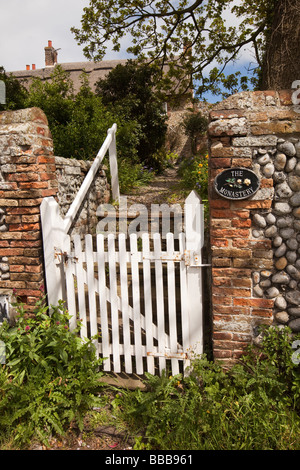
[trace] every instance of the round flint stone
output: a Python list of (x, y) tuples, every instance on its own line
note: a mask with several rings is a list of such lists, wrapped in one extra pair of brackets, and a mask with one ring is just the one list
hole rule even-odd
[(289, 186), (286, 181), (285, 182), (278, 184), (275, 189), (276, 191), (277, 196), (280, 198), (287, 198), (292, 196), (293, 192)]
[(270, 279), (265, 279), (261, 281), (260, 280), (260, 284), (259, 282), (260, 287), (265, 288), (267, 288), (271, 286), (272, 284)]
[(268, 224), (273, 225), (276, 223), (276, 217), (271, 213), (267, 214), (267, 215), (265, 219)]
[(297, 207), (293, 209), (293, 213), (294, 217), (298, 218), (299, 220), (300, 216), (300, 207)]
[(287, 303), (283, 296), (278, 296), (275, 300), (275, 305), (277, 308), (281, 310), (285, 310), (287, 306)]
[(273, 240), (273, 246), (277, 248), (278, 247), (281, 245), (283, 240), (282, 239), (280, 236), (276, 236)]
[(266, 290), (265, 294), (268, 299), (271, 299), (277, 297), (279, 294), (279, 290), (275, 287), (273, 286)]
[(265, 228), (267, 224), (265, 219), (262, 215), (258, 214), (256, 214), (253, 216), (253, 220), (255, 224), (255, 225), (261, 228)]
[(285, 154), (283, 153), (277, 153), (274, 163), (276, 170), (281, 171), (284, 169), (287, 161), (287, 158)]
[(300, 307), (292, 307), (288, 309), (288, 312), (291, 316), (300, 317)]
[(285, 243), (282, 243), (275, 252), (275, 256), (279, 258), (285, 254), (286, 252), (287, 247), (286, 247)]
[(293, 222), (293, 218), (290, 216), (286, 216), (288, 217), (282, 217), (278, 218), (276, 224), (278, 228), (282, 228), (289, 227), (291, 226)]
[(265, 230), (265, 236), (268, 238), (272, 238), (276, 236), (277, 234), (277, 227), (274, 225), (270, 226)]
[(280, 311), (275, 314), (275, 317), (278, 322), (282, 324), (286, 324), (289, 320), (289, 316), (287, 312), (285, 311)]
[(299, 332), (300, 330), (300, 318), (295, 318), (297, 319), (291, 320), (288, 324), (288, 325), (293, 332)]
[(274, 163), (268, 163), (264, 166), (263, 170), (263, 174), (268, 178), (272, 177), (273, 173), (274, 175), (275, 168), (273, 164)]
[(300, 177), (296, 175), (290, 175), (288, 179), (288, 183), (291, 189), (295, 192), (299, 192), (300, 190)]
[(275, 264), (276, 269), (281, 270), (285, 269), (285, 268), (288, 264), (288, 262), (286, 258), (287, 257), (282, 257), (278, 259)]
[(292, 197), (291, 196), (289, 203), (290, 201), (290, 204), (294, 207), (299, 207), (300, 205), (300, 192), (296, 192), (298, 193), (294, 193)]
[(300, 162), (298, 162), (295, 168), (295, 171), (296, 175), (300, 176)]
[(292, 265), (288, 265), (286, 269), (286, 270), (290, 276), (294, 279), (298, 281), (300, 280), (300, 272), (296, 267)]
[(272, 277), (272, 282), (276, 284), (288, 284), (290, 280), (290, 276), (286, 273), (284, 271), (276, 273)]
[(285, 202), (276, 202), (274, 206), (274, 211), (279, 215), (284, 215), (289, 214), (292, 210), (289, 204)]
[(298, 306), (300, 305), (300, 292), (298, 291), (290, 291), (292, 292), (287, 292), (285, 296), (286, 299), (290, 304)]
[(300, 157), (300, 142), (298, 142), (296, 143), (295, 144), (296, 155), (299, 159)]
[(297, 163), (297, 159), (294, 157), (293, 157), (289, 159), (285, 167), (285, 171), (287, 172), (291, 172), (295, 168)]
[(258, 161), (259, 164), (263, 166), (264, 165), (269, 164), (267, 163), (271, 163), (271, 159), (268, 153), (265, 154), (259, 157), (257, 161)]
[(280, 236), (284, 239), (289, 239), (293, 236), (295, 232), (294, 232), (293, 228), (284, 228), (280, 230)]
[(260, 230), (257, 230), (253, 229), (252, 234), (254, 238), (258, 238), (262, 236), (263, 234), (264, 233)]
[(263, 297), (264, 292), (262, 288), (258, 285), (256, 285), (253, 289), (254, 294), (258, 297)]
[(289, 263), (295, 263), (295, 262), (297, 258), (297, 253), (294, 251), (288, 251), (286, 254), (286, 258)]
[(293, 144), (290, 142), (287, 141), (279, 144), (278, 143), (277, 149), (281, 152), (285, 154), (289, 157), (292, 157), (296, 155), (296, 150), (294, 144)]
[(296, 289), (297, 285), (297, 281), (294, 279), (292, 279), (289, 284), (289, 287), (292, 289)]
[(282, 171), (276, 171), (278, 172), (274, 172), (273, 179), (275, 183), (281, 183), (287, 179), (287, 175)]
[(260, 272), (260, 275), (264, 278), (269, 278), (272, 274), (272, 272), (268, 270), (264, 270)]

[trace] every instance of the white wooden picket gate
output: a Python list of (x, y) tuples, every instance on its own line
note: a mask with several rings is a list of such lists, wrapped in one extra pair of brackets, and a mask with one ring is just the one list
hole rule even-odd
[[(83, 241), (78, 234), (71, 238), (67, 233), (80, 206), (78, 200), (74, 202), (65, 218), (60, 218), (58, 205), (53, 197), (45, 198), (41, 205), (41, 212), (47, 292), (49, 305), (57, 305), (59, 299), (65, 300), (71, 317), (70, 327), (74, 328), (78, 319), (82, 321), (81, 338), (94, 338), (97, 354), (104, 358), (103, 367), (105, 371), (133, 373), (143, 375), (146, 371), (152, 374), (160, 373), (167, 368), (173, 375), (186, 370), (192, 357), (203, 353), (202, 270), (202, 252), (204, 236), (203, 204), (194, 190), (185, 201), (183, 231), (175, 236), (169, 232), (163, 240), (161, 233), (143, 233), (140, 241), (136, 233), (86, 235)], [(115, 132), (111, 132), (102, 153), (113, 146), (111, 157), (115, 159)], [(81, 190), (81, 199), (86, 195)]]

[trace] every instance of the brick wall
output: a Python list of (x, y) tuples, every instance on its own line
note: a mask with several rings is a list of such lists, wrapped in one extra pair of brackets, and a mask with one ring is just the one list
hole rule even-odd
[[(40, 205), (44, 197), (54, 196), (59, 203), (61, 215), (65, 215), (92, 163), (57, 157), (53, 156), (53, 143), (46, 116), (38, 107), (23, 110), (0, 112), (0, 298), (16, 296), (28, 306), (32, 306), (40, 296), (44, 283), (44, 274), (43, 253), (40, 218)], [(91, 233), (95, 228), (97, 223), (96, 210), (99, 204), (107, 201), (110, 195), (106, 177), (104, 169), (100, 170), (82, 207), (72, 233)]]
[[(287, 157), (282, 167), (276, 166), (276, 161), (282, 153), (279, 147), (286, 141), (295, 146), (300, 136), (300, 114), (294, 111), (290, 91), (245, 92), (232, 96), (216, 106), (210, 114), (209, 134), (210, 160), (210, 228), (212, 267), (212, 295), (213, 349), (215, 358), (231, 362), (239, 357), (245, 346), (256, 339), (258, 325), (276, 322), (290, 326), (295, 319), (292, 315), (297, 310), (287, 302), (287, 292), (299, 287), (294, 279), (282, 270), (287, 264), (291, 266), (291, 261), (278, 263), (279, 255), (277, 257), (278, 243), (285, 245), (280, 224), (287, 226), (287, 213), (290, 217), (293, 210), (289, 205), (289, 198), (300, 190), (299, 173), (291, 173), (292, 167), (296, 168), (298, 153)], [(253, 170), (260, 179), (260, 188), (251, 198), (240, 200), (230, 200), (218, 195), (214, 188), (215, 176), (226, 168), (241, 167)], [(293, 255), (299, 257), (297, 253), (299, 230), (295, 228), (298, 222), (295, 214), (290, 235), (295, 241)], [(283, 181), (288, 187), (285, 192), (278, 187)], [(285, 204), (286, 214), (279, 211), (284, 208), (277, 205), (280, 199), (280, 204)], [(290, 190), (290, 181), (294, 182), (294, 192)]]
[(25, 303), (32, 305), (41, 294), (40, 288), (43, 284), (43, 258), (39, 209), (42, 199), (47, 196), (55, 196), (57, 192), (57, 182), (55, 176), (55, 164), (52, 146), (52, 140), (45, 114), (39, 108), (32, 108), (23, 110), (0, 113), (0, 211), (1, 215), (0, 256), (0, 294), (12, 295), (13, 291)]

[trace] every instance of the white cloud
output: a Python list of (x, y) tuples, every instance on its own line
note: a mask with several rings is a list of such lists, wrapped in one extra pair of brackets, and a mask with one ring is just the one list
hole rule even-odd
[(23, 70), (27, 64), (36, 64), (37, 69), (44, 67), (44, 48), (51, 39), (55, 48), (62, 48), (59, 52), (59, 62), (67, 62), (85, 60), (82, 52), (82, 48), (78, 46), (70, 29), (73, 26), (80, 26), (80, 22), (83, 10), (83, 8), (89, 4), (88, 0), (12, 0), (5, 2), (2, 0), (0, 8), (0, 42), (1, 46), (0, 55), (0, 64), (4, 67), (6, 71)]

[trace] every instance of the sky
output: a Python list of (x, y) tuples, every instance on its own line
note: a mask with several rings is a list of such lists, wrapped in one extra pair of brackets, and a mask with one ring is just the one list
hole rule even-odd
[[(82, 52), (83, 46), (79, 46), (70, 30), (71, 26), (80, 27), (84, 7), (89, 5), (89, 0), (0, 0), (0, 66), (4, 66), (5, 72), (25, 70), (27, 65), (35, 64), (37, 69), (44, 67), (44, 48), (50, 39), (54, 48), (58, 50), (58, 63), (70, 62), (87, 61)], [(129, 57), (124, 46), (118, 53), (107, 52), (105, 59), (115, 59)], [(247, 62), (250, 55), (246, 52), (244, 58)]]
[(53, 45), (56, 49), (61, 48), (58, 52), (58, 62), (74, 62), (86, 60), (82, 52), (82, 46), (78, 46), (74, 37), (70, 30), (72, 26), (79, 27), (84, 7), (89, 5), (89, 0), (0, 0), (0, 64), (7, 72), (21, 70), (25, 70), (28, 63), (31, 67), (33, 63), (38, 68), (43, 68), (45, 64), (44, 59), (44, 47), (48, 45), (48, 40), (52, 41)]

